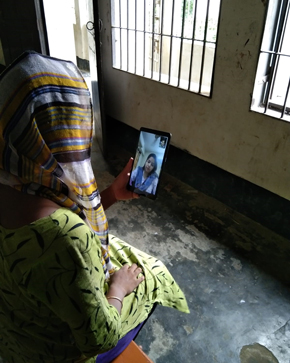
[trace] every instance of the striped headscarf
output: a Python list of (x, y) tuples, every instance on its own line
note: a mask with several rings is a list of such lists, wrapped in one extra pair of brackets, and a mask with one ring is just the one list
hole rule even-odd
[(22, 192), (47, 198), (62, 206), (70, 209), (81, 217), (90, 227), (99, 238), (102, 245), (104, 274), (108, 277), (113, 270), (109, 255), (108, 232), (108, 225), (93, 172), (90, 158), (93, 128), (92, 104), (88, 88), (79, 70), (72, 62), (56, 59), (33, 52), (25, 52), (0, 75), (0, 183), (8, 185)]

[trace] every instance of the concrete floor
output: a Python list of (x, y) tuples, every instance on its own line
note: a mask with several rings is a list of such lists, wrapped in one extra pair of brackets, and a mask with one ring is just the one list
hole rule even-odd
[[(289, 241), (213, 199), (201, 193), (167, 174), (163, 174), (160, 186), (160, 196), (155, 202), (144, 198), (115, 204), (107, 212), (111, 233), (147, 252), (163, 260), (185, 293), (191, 311), (189, 315), (168, 308), (158, 307), (143, 328), (136, 341), (155, 363), (290, 363), (290, 263), (290, 245)], [(96, 177), (100, 190), (108, 186), (123, 167), (131, 155), (115, 145), (110, 145), (108, 159), (104, 160), (95, 141), (92, 158)]]
[[(160, 186), (160, 196), (155, 202), (144, 198), (115, 204), (107, 212), (111, 233), (147, 252), (161, 259), (167, 266), (185, 293), (191, 312), (190, 314), (183, 314), (168, 308), (158, 307), (138, 336), (137, 342), (155, 363), (290, 363), (290, 273), (289, 269), (290, 245), (289, 241), (213, 199), (201, 193), (169, 175), (163, 174)], [(96, 176), (100, 190), (110, 184), (131, 155), (114, 144), (110, 144), (108, 157), (105, 162), (95, 144), (92, 158)]]

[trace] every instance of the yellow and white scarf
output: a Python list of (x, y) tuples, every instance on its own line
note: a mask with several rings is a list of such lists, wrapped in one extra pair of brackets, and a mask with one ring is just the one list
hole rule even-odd
[(90, 159), (93, 127), (92, 105), (89, 90), (78, 68), (71, 62), (57, 59), (32, 52), (25, 52), (0, 75), (0, 183), (8, 185), (22, 192), (36, 195), (47, 198), (62, 206), (70, 209), (84, 219), (101, 241), (102, 247), (104, 272), (107, 278), (114, 268), (109, 260), (108, 225), (93, 172)]

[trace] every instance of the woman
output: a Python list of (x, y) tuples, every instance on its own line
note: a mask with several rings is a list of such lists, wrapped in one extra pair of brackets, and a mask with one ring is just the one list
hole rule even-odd
[(156, 173), (157, 167), (157, 158), (155, 154), (151, 152), (148, 156), (143, 167), (139, 166), (135, 168), (131, 175), (130, 180), (130, 184), (134, 186), (136, 190), (136, 193), (145, 192), (151, 194), (155, 194), (156, 192), (158, 181), (158, 174)]
[(46, 362), (94, 362), (101, 357), (101, 362), (110, 362), (133, 338), (156, 304), (160, 304), (189, 312), (184, 295), (166, 268), (161, 262), (108, 234), (108, 226), (104, 210), (118, 200), (138, 197), (125, 189), (132, 160), (109, 188), (100, 194), (94, 178), (90, 158), (92, 135), (92, 108), (88, 89), (82, 76), (73, 63), (59, 60), (31, 52), (26, 52), (11, 65), (0, 77), (0, 310), (0, 355), (7, 362)]

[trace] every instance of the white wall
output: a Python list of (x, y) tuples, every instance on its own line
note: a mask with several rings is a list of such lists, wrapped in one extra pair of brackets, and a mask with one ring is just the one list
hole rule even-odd
[(109, 0), (104, 0), (101, 5), (103, 15), (104, 29), (102, 33), (103, 66), (105, 86), (106, 110), (109, 115), (137, 129), (143, 126), (172, 132), (172, 144), (181, 149), (185, 149), (191, 154), (290, 200), (290, 189), (289, 185), (290, 175), (289, 159), (290, 151), (290, 124), (249, 110), (266, 8), (263, 0), (222, 0), (221, 15), (214, 80), (213, 95), (210, 99), (120, 71), (111, 68), (111, 55), (109, 15)]

